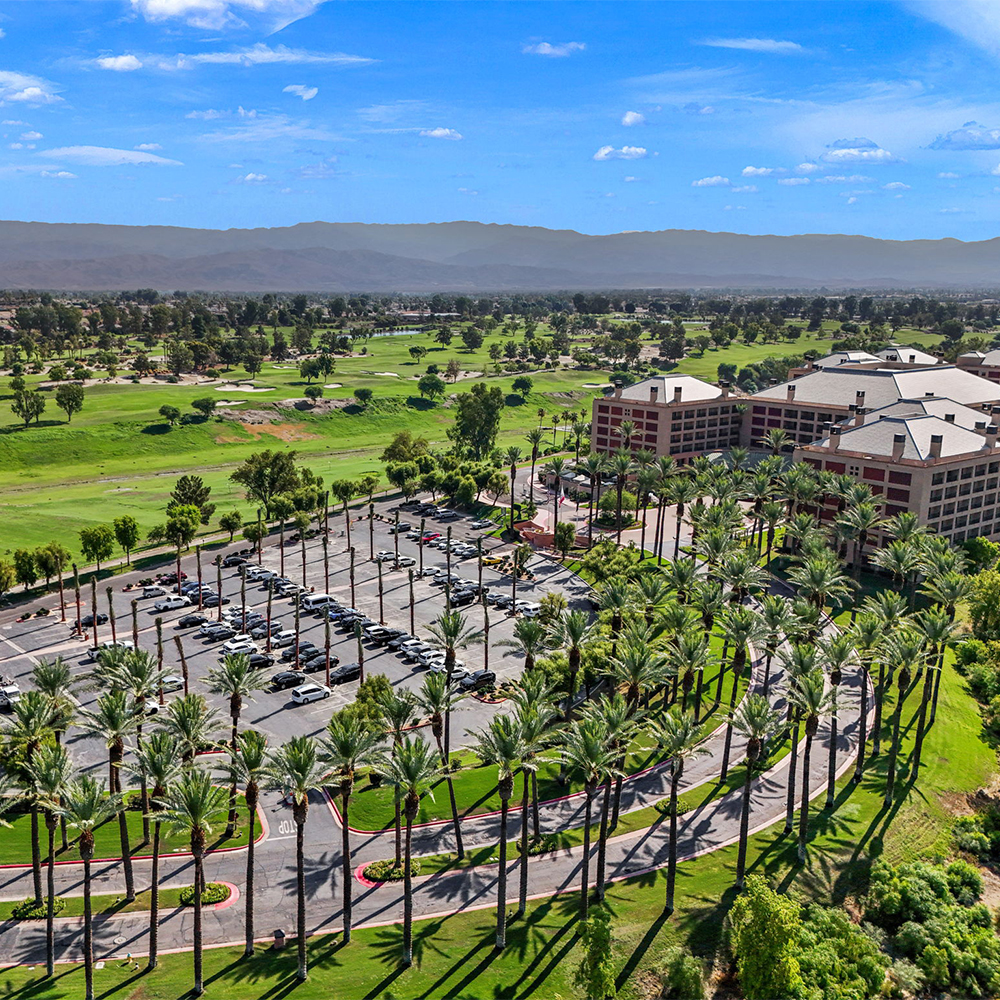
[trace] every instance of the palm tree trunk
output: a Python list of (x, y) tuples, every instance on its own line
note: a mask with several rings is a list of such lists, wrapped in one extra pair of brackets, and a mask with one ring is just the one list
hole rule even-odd
[(531, 777), (532, 789), (532, 816), (533, 834), (536, 839), (540, 837), (539, 803), (539, 799), (537, 781), (537, 772), (533, 772)]
[(349, 817), (349, 807), (350, 793), (341, 795), (342, 809), (342, 845), (343, 867), (343, 944), (349, 943), (351, 939), (352, 923), (352, 893), (351, 860)]
[(456, 842), (456, 856), (461, 861), (465, 855), (462, 837), (461, 828), (453, 782), (450, 772), (450, 708), (445, 711), (444, 728), (444, 743), (439, 742), (439, 750), (445, 771), (448, 788)]
[(941, 678), (944, 667), (944, 648), (943, 645), (938, 658), (931, 708), (929, 724), (933, 724), (936, 718)]
[(194, 987), (193, 992), (197, 997), (204, 993), (203, 977), (203, 938), (202, 915), (202, 892), (201, 887), (204, 875), (203, 870), (203, 854), (200, 846), (193, 845), (195, 868), (194, 917), (193, 937), (194, 943)]
[(804, 862), (806, 853), (806, 843), (808, 832), (809, 786), (809, 770), (813, 735), (809, 730), (809, 725), (807, 721), (807, 728), (806, 741), (803, 754), (802, 790), (799, 820), (798, 849), (797, 849), (799, 862)]
[(746, 773), (742, 799), (738, 855), (736, 875), (736, 889), (742, 889), (744, 885), (747, 848), (753, 762), (748, 757), (746, 761)]
[(405, 836), (404, 869), (404, 917), (403, 940), (403, 964), (408, 968), (412, 963), (412, 928), (413, 912), (412, 879), (410, 871), (411, 857), (412, 819), (407, 810)]
[(683, 763), (675, 760), (672, 765), (670, 789), (670, 806), (669, 810), (670, 822), (670, 829), (665, 912), (669, 914), (673, 912), (677, 857), (677, 802), (679, 781), (683, 772)]
[[(161, 823), (158, 819), (153, 826), (153, 848), (151, 868), (150, 897), (149, 950), (147, 968), (151, 970), (157, 968), (158, 956), (158, 928), (159, 890), (158, 881), (161, 839)], [(252, 899), (252, 887), (248, 886), (248, 893)]]
[(694, 721), (699, 723), (701, 714), (703, 691), (703, 679), (704, 669), (700, 667), (697, 671), (697, 677), (694, 702)]
[(681, 528), (682, 513), (680, 505), (678, 505), (676, 511), (674, 550), (673, 558), (676, 562), (679, 552), (679, 543)]
[(54, 906), (55, 896), (54, 873), (55, 835), (57, 824), (55, 817), (47, 813), (46, 820), (48, 835), (47, 890), (46, 911), (46, 975), (51, 978), (54, 974)]
[(580, 899), (581, 919), (586, 920), (588, 914), (589, 890), (588, 886), (589, 880), (590, 832), (593, 793), (588, 783), (585, 814), (583, 848), (581, 863), (581, 895)]
[(31, 833), (34, 903), (36, 907), (40, 907), (43, 901), (42, 890), (41, 858), (40, 836), (38, 818), (38, 805), (34, 802), (31, 807)]
[(501, 797), (500, 837), (499, 842), (499, 860), (497, 894), (496, 925), (496, 950), (504, 950), (506, 943), (506, 894), (507, 872), (507, 834), (509, 797)]
[(884, 664), (879, 662), (878, 681), (875, 689), (873, 729), (873, 744), (871, 754), (872, 758), (877, 757), (880, 752), (882, 720), (882, 704), (884, 696)]
[(305, 823), (304, 819), (296, 822), (296, 879), (297, 901), (297, 942), (298, 962), (297, 979), (301, 982), (305, 981), (308, 976), (306, 937), (305, 875), (304, 866), (304, 829)]
[(925, 723), (928, 705), (933, 685), (932, 671), (929, 667), (925, 671), (925, 678), (919, 712), (914, 748), (912, 754), (913, 761), (910, 777), (915, 782), (918, 776), (923, 742), (925, 734)]
[(869, 676), (867, 664), (862, 663), (860, 713), (857, 756), (853, 780), (855, 784), (861, 781), (864, 766), (867, 735), (868, 694)]
[(786, 806), (785, 833), (790, 833), (794, 827), (793, 821), (797, 771), (798, 753), (799, 720), (796, 714), (791, 732), (790, 760), (787, 783)]
[(131, 902), (135, 900), (135, 890), (129, 833), (127, 823), (127, 806), (123, 797), (118, 813), (118, 819), (120, 842), (123, 864), (123, 871), (126, 889), (126, 901)]
[(84, 899), (84, 954), (85, 976), (85, 1000), (94, 1000), (93, 975), (93, 927), (91, 897), (91, 861), (93, 854), (93, 846), (85, 847), (81, 844), (81, 852), (84, 869), (83, 879)]
[(601, 814), (601, 818), (598, 848), (596, 897), (598, 901), (604, 901), (605, 890), (606, 850), (609, 825), (609, 810), (611, 786), (610, 779), (605, 780)]
[[(827, 788), (825, 808), (829, 809), (833, 806), (835, 798), (836, 764), (836, 757), (838, 733), (838, 712), (837, 695), (840, 684), (832, 684), (832, 698), (830, 718), (830, 728), (828, 752), (827, 781)], [(861, 726), (863, 731), (863, 720)]]
[(245, 957), (251, 957), (254, 952), (254, 879), (255, 845), (254, 830), (257, 800), (257, 791), (248, 787), (245, 796), (249, 817), (249, 837), (245, 876), (246, 890), (245, 919)]
[(727, 721), (723, 759), (719, 782), (726, 780), (730, 760), (733, 730), (732, 719), (736, 704), (738, 685), (741, 669), (737, 670), (737, 663), (734, 655), (732, 686), (729, 707), (729, 721)]
[(899, 746), (899, 739), (902, 711), (906, 693), (906, 684), (900, 683), (898, 688), (897, 703), (893, 718), (893, 731), (888, 760), (884, 801), (885, 806), (891, 805), (894, 791), (896, 765)]
[(524, 769), (521, 810), (520, 849), (520, 883), (519, 890), (518, 917), (524, 914), (526, 906), (528, 876), (528, 828), (529, 806), (529, 772)]
[[(231, 838), (235, 831), (237, 820), (237, 785), (235, 772), (231, 781), (229, 792), (229, 809), (225, 834), (226, 839)], [(235, 754), (238, 747), (237, 739), (238, 729), (238, 715), (234, 715), (232, 719), (230, 749)], [(253, 817), (251, 817), (250, 830), (250, 838), (253, 839)]]

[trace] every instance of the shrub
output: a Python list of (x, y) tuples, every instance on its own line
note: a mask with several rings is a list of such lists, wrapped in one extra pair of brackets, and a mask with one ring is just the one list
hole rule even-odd
[[(370, 863), (363, 870), (363, 876), (371, 881), (401, 881), (404, 877), (404, 871), (402, 863), (397, 867), (393, 858)], [(410, 859), (410, 872), (412, 878), (419, 875), (421, 866), (419, 859)]]
[(667, 950), (663, 963), (657, 972), (661, 985), (660, 997), (666, 1000), (704, 1000), (705, 996), (704, 972), (702, 962), (677, 945)]
[[(228, 899), (231, 893), (229, 886), (216, 882), (206, 884), (201, 896), (202, 904), (207, 905), (217, 904)], [(186, 886), (180, 892), (179, 899), (182, 906), (189, 906), (194, 904), (194, 886)]]
[(836, 998), (858, 1000), (878, 996), (884, 982), (889, 959), (881, 953), (875, 941), (861, 929), (852, 923), (843, 910), (810, 905), (806, 910), (799, 935), (799, 947), (797, 956), (804, 985), (803, 996), (812, 1000), (832, 1000)]
[(205, 370), (202, 375), (207, 378), (216, 379), (220, 377), (220, 373), (218, 370), (209, 368)]
[[(47, 915), (47, 899), (43, 899), (41, 905), (36, 905), (34, 898), (28, 898), (12, 907), (12, 918), (19, 920), (36, 920), (45, 919)], [(54, 914), (58, 915), (65, 908), (66, 902), (62, 897), (56, 897), (54, 901)]]

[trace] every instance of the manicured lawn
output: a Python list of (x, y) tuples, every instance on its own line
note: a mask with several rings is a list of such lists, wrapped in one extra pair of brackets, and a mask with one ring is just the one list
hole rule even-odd
[[(95, 916), (106, 916), (134, 912), (148, 912), (150, 908), (150, 890), (137, 891), (135, 901), (125, 904), (123, 896), (96, 894), (92, 895), (92, 911)], [(179, 907), (182, 888), (161, 888), (159, 895), (159, 908), (161, 912)], [(84, 915), (84, 901), (82, 896), (65, 896), (65, 907), (57, 913), (57, 917), (75, 917)], [(17, 903), (6, 901), (0, 903), (0, 921), (12, 919), (12, 912)]]
[[(0, 864), (31, 864), (31, 829), (30, 814), (8, 815), (4, 818), (12, 824), (0, 832)], [(121, 857), (118, 820), (116, 816), (95, 830), (95, 859)], [(237, 829), (233, 838), (224, 840), (225, 816), (219, 826), (215, 836), (209, 837), (208, 849), (247, 846), (248, 816), (241, 795), (238, 799), (238, 818)], [(139, 810), (129, 810), (127, 814), (130, 843), (133, 855), (147, 855), (152, 853), (152, 843), (140, 847), (142, 832), (142, 818)], [(189, 851), (189, 838), (184, 834), (173, 833), (164, 824), (161, 835), (161, 853), (184, 852)], [(60, 834), (56, 832), (56, 861), (80, 861), (74, 830), (67, 831), (70, 839), (69, 851), (62, 852)], [(44, 821), (40, 819), (43, 864), (46, 856), (47, 836)], [(254, 837), (259, 836), (261, 829), (259, 818), (255, 816)]]

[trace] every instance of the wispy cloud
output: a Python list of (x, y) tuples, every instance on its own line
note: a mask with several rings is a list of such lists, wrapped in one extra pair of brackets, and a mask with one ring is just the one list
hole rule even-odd
[(810, 178), (806, 177), (792, 177), (790, 178), (782, 178), (778, 179), (777, 184), (784, 186), (802, 186), (810, 184)]
[(799, 44), (791, 41), (762, 38), (744, 37), (746, 38), (710, 38), (702, 40), (699, 44), (712, 47), (783, 55), (804, 53), (806, 49)]
[(906, 5), (911, 12), (934, 22), (994, 56), (1000, 56), (1000, 10), (994, 0), (924, 0), (917, 2), (912, 1)]
[(897, 162), (897, 157), (868, 138), (857, 137), (837, 140), (829, 145), (826, 152), (821, 157), (825, 162), (836, 164), (863, 163), (874, 165)]
[(621, 120), (621, 125), (628, 127), (637, 126), (643, 124), (645, 121), (645, 117), (641, 113), (634, 111), (627, 111), (623, 116)]
[(553, 58), (563, 58), (587, 49), (585, 43), (575, 42), (570, 42), (555, 44), (545, 41), (527, 44), (522, 47), (522, 53), (543, 56)]
[(606, 145), (601, 147), (593, 156), (593, 160), (597, 161), (622, 160), (633, 160), (647, 157), (648, 151), (645, 147), (637, 146), (624, 146), (620, 148), (616, 148), (610, 145)]
[(188, 70), (202, 65), (235, 65), (249, 67), (264, 65), (328, 65), (349, 68), (374, 64), (375, 59), (339, 52), (322, 52), (290, 47), (283, 45), (270, 46), (264, 43), (257, 43), (251, 46), (223, 51), (214, 51), (189, 54), (179, 53), (172, 55), (143, 55), (143, 61), (145, 65), (168, 71)]
[(697, 187), (728, 187), (732, 185), (729, 178), (719, 175), (705, 177), (692, 182), (690, 186)]
[(939, 135), (929, 144), (929, 148), (935, 150), (958, 151), (993, 150), (1000, 149), (1000, 129), (990, 129), (973, 121), (965, 123), (962, 127)]
[(241, 107), (237, 111), (240, 121), (205, 134), (201, 138), (206, 141), (216, 143), (232, 142), (243, 143), (264, 143), (282, 140), (309, 141), (337, 141), (344, 137), (331, 132), (322, 125), (314, 125), (307, 121), (296, 120), (284, 115), (267, 115), (245, 110)]
[(73, 162), (88, 166), (156, 165), (182, 165), (179, 161), (166, 158), (147, 152), (136, 150), (126, 150), (108, 147), (80, 145), (43, 150), (40, 154), (55, 159)]
[(143, 66), (142, 61), (133, 54), (122, 54), (124, 55), (99, 57), (95, 62), (100, 69), (118, 72), (126, 72), (140, 70)]
[(13, 71), (0, 71), (0, 105), (12, 103), (38, 106), (60, 102), (62, 98), (58, 96), (58, 86), (38, 77)]
[(142, 143), (144, 144), (139, 144), (134, 147), (135, 150), (145, 152), (153, 152), (161, 150), (162, 146), (157, 143)]
[(885, 184), (882, 186), (883, 190), (896, 192), (899, 191), (911, 190), (911, 185), (896, 181)]
[(296, 84), (283, 87), (283, 93), (289, 93), (299, 97), (304, 101), (309, 101), (316, 97), (318, 93), (318, 87), (308, 87), (304, 85)]
[(463, 137), (461, 133), (454, 129), (441, 127), (434, 127), (436, 128), (420, 130), (419, 134), (423, 137), (456, 141), (461, 140)]
[(249, 26), (247, 21), (261, 22), (271, 31), (276, 31), (314, 12), (325, 0), (131, 0), (132, 8), (147, 20), (153, 22), (162, 22), (174, 19), (182, 20), (196, 28), (212, 31)]

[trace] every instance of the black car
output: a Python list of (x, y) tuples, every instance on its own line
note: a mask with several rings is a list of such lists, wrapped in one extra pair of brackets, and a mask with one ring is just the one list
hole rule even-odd
[[(325, 651), (320, 651), (318, 655), (312, 656), (308, 659), (300, 663), (302, 671), (306, 673), (313, 673), (325, 670), (326, 662)], [(330, 659), (331, 670), (339, 665), (339, 657), (335, 655), (331, 654)]]
[(201, 614), (194, 613), (183, 616), (176, 623), (176, 628), (186, 628), (203, 625), (211, 620), (208, 616)]
[[(90, 627), (94, 625), (94, 618), (93, 614), (88, 614), (81, 619), (82, 626), (86, 627)], [(106, 624), (109, 620), (107, 615), (103, 613), (97, 613), (97, 624), (100, 625)]]
[(231, 603), (230, 598), (226, 597), (220, 598), (216, 593), (204, 594), (202, 600), (202, 607), (218, 607), (220, 604), (227, 605)]
[(309, 641), (299, 642), (297, 653), (295, 644), (286, 648), (281, 655), (281, 660), (285, 662), (291, 661), (295, 659), (297, 654), (300, 660), (317, 649), (315, 644)]
[(275, 659), (273, 655), (266, 653), (254, 653), (249, 655), (249, 663), (252, 668), (264, 668), (270, 666), (274, 663)]
[(330, 684), (337, 684), (360, 678), (361, 674), (361, 664), (356, 662), (336, 667), (338, 669), (331, 671), (330, 680)]
[(223, 559), (222, 564), (225, 567), (240, 566), (247, 562), (246, 558), (238, 554), (230, 554)]
[(475, 591), (470, 589), (464, 589), (451, 594), (450, 600), (453, 607), (466, 605), (472, 603), (477, 599), (477, 595)]
[(393, 628), (380, 628), (375, 635), (369, 635), (368, 638), (378, 645), (386, 645), (393, 640), (402, 636), (406, 633), (401, 629)]
[(289, 670), (284, 670), (272, 676), (270, 688), (271, 691), (277, 691), (286, 690), (290, 688), (296, 687), (303, 683), (303, 675), (301, 671)]
[(460, 685), (463, 690), (473, 690), (477, 691), (490, 686), (495, 686), (496, 680), (496, 675), (493, 671), (486, 669), (482, 669), (468, 675), (460, 681)]
[(408, 633), (403, 633), (387, 642), (388, 648), (392, 650), (398, 650), (403, 644), (405, 642), (415, 639), (416, 637)]

